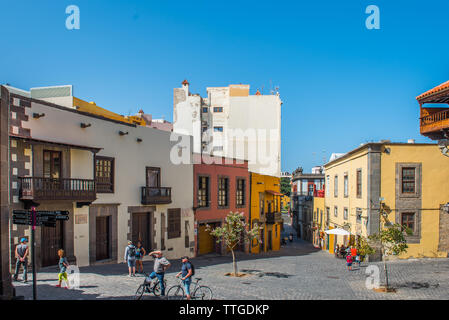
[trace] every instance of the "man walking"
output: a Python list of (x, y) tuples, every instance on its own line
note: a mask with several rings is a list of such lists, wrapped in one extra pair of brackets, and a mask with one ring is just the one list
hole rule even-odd
[(135, 277), (136, 263), (136, 248), (132, 243), (132, 241), (128, 241), (128, 244), (125, 250), (125, 254), (124, 259), (126, 264), (127, 263), (128, 264), (129, 274), (130, 277)]
[(27, 270), (28, 260), (29, 248), (27, 244), (27, 239), (25, 238), (21, 238), (20, 242), (21, 243), (17, 245), (15, 250), (16, 264), (15, 272), (13, 277), (14, 281), (18, 281), (18, 274), (20, 270), (21, 265), (23, 265), (23, 281), (27, 283)]
[(170, 263), (163, 255), (161, 251), (153, 251), (148, 254), (154, 257), (154, 270), (149, 276), (150, 279), (154, 279), (156, 276), (158, 279), (160, 284), (161, 292), (161, 296), (165, 296), (165, 288), (164, 279), (165, 271), (169, 268), (171, 264)]

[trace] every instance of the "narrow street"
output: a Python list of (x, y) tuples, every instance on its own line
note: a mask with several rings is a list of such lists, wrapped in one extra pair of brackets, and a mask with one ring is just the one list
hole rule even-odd
[[(239, 278), (232, 278), (224, 275), (232, 270), (232, 256), (209, 255), (192, 259), (196, 269), (196, 276), (202, 278), (202, 283), (211, 287), (215, 299), (297, 299), (301, 300), (334, 299), (449, 299), (449, 259), (429, 259), (393, 261), (389, 263), (390, 283), (398, 289), (396, 293), (378, 293), (365, 287), (367, 263), (351, 271), (347, 270), (344, 261), (314, 247), (309, 243), (295, 238), (293, 243), (289, 243), (278, 252), (271, 252), (259, 255), (237, 254), (239, 272), (244, 272), (249, 275)], [(127, 266), (123, 263), (92, 266), (80, 268), (80, 288), (76, 290), (68, 290), (57, 288), (57, 267), (44, 270), (38, 274), (38, 299), (132, 299), (137, 288), (144, 278), (140, 275), (135, 278), (127, 277)], [(26, 284), (16, 281), (17, 294), (29, 299), (32, 295), (31, 281)], [(172, 266), (166, 276), (168, 286), (175, 284), (175, 275), (180, 269), (180, 261), (172, 261)], [(146, 273), (151, 271), (153, 263), (149, 261), (144, 264)], [(291, 230), (289, 225), (285, 224), (285, 234), (289, 234)], [(160, 299), (148, 295), (146, 299)]]

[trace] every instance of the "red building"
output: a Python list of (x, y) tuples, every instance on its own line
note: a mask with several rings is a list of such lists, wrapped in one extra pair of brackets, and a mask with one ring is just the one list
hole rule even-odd
[[(225, 218), (229, 212), (243, 212), (245, 217), (245, 221), (249, 222), (249, 207), (250, 181), (247, 161), (206, 155), (202, 155), (194, 154), (194, 201), (195, 223), (195, 255), (211, 253), (217, 253), (221, 254), (225, 253), (226, 248), (222, 243), (217, 244), (215, 240), (206, 230), (207, 225), (214, 227), (221, 226)], [(247, 251), (247, 247), (241, 246), (237, 250)]]

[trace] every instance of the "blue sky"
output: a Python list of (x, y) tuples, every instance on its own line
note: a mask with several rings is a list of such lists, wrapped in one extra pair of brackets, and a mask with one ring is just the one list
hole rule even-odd
[[(38, 86), (74, 84), (74, 95), (122, 114), (134, 113), (141, 108), (157, 117), (172, 119), (173, 91), (185, 79), (189, 80), (192, 92), (204, 95), (206, 86), (224, 86), (234, 83), (250, 84), (253, 94), (258, 87), (268, 93), (271, 85), (280, 87), (281, 98), (284, 102), (282, 113), (282, 169), (289, 172), (302, 165), (306, 170), (328, 158), (332, 152), (347, 152), (363, 142), (384, 139), (403, 141), (413, 137), (418, 143), (431, 141), (419, 135), (419, 106), (415, 99), (417, 95), (449, 79), (449, 44), (447, 32), (449, 28), (449, 0), (413, 1), (409, 0), (335, 1), (282, 1), (249, 0), (207, 1), (200, 0), (184, 1), (7, 1), (1, 0), (0, 23), (1, 48), (0, 53), (0, 81), (24, 89)], [(372, 3), (380, 8), (380, 30), (368, 30), (365, 26), (365, 8)], [(65, 8), (72, 3), (80, 8), (81, 21), (80, 30), (67, 30)]]

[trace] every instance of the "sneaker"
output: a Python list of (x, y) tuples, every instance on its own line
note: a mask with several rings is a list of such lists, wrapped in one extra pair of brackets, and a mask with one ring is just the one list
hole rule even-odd
[(22, 282), (27, 283), (29, 281), (26, 279)]
[(61, 288), (61, 285), (55, 285), (55, 287), (60, 288)]

